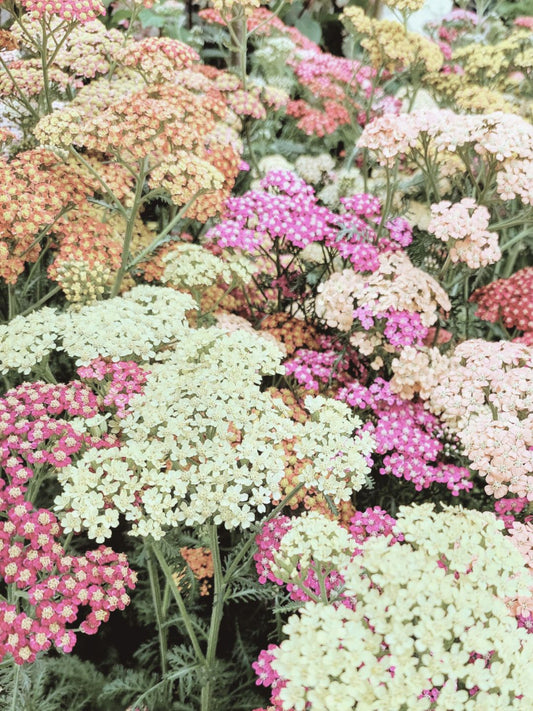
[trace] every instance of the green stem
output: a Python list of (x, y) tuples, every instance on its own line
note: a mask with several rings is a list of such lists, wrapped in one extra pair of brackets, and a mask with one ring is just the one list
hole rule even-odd
[(214, 569), (214, 596), (207, 646), (204, 681), (201, 691), (201, 711), (210, 711), (212, 697), (214, 689), (213, 666), (216, 659), (216, 652), (223, 613), (226, 589), (228, 582), (223, 574), (218, 537), (218, 530), (216, 524), (209, 524), (209, 534), (210, 548), (212, 553)]
[(44, 304), (50, 299), (54, 296), (61, 291), (61, 287), (58, 285), (52, 289), (35, 303), (20, 314), (22, 317), (27, 315)]
[(133, 203), (128, 213), (125, 236), (122, 249), (121, 264), (118, 270), (117, 275), (110, 294), (111, 298), (116, 297), (120, 289), (123, 279), (128, 268), (128, 264), (130, 256), (130, 248), (135, 226), (135, 222), (141, 201), (147, 170), (148, 158), (143, 158), (141, 162)]
[(156, 571), (152, 552), (148, 543), (145, 547), (148, 573), (158, 632), (160, 652), (161, 668), (162, 676), (166, 675), (168, 669), (167, 660), (167, 634), (164, 628), (164, 619), (160, 586), (158, 576)]
[(15, 290), (15, 286), (12, 284), (8, 284), (8, 321), (15, 317), (17, 313), (16, 299)]
[(52, 104), (50, 92), (48, 69), (48, 57), (47, 42), (48, 38), (44, 19), (41, 19), (42, 42), (41, 49), (41, 62), (43, 77), (43, 86), (47, 113), (52, 113)]
[(89, 162), (85, 160), (81, 154), (75, 149), (73, 145), (69, 145), (69, 150), (79, 162), (81, 162), (84, 166), (99, 183), (103, 188), (105, 193), (110, 197), (111, 201), (119, 212), (125, 217), (127, 218), (127, 211), (103, 178), (98, 173)]
[(146, 256), (156, 249), (163, 243), (165, 238), (179, 221), (186, 213), (198, 197), (210, 191), (206, 189), (201, 189), (185, 204), (167, 225), (157, 236), (150, 245), (140, 252), (128, 265), (128, 270), (133, 269), (138, 264), (143, 261)]
[(155, 542), (152, 542), (150, 545), (169, 584), (171, 592), (176, 602), (186, 630), (198, 660), (200, 663), (205, 664), (206, 658), (201, 648), (183, 599), (179, 590), (172, 576), (172, 572), (165, 559), (163, 554)]

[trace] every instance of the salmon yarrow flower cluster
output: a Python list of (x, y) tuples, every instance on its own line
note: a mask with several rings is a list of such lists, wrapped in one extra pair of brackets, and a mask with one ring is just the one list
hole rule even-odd
[(452, 262), (465, 262), (470, 269), (475, 269), (498, 261), (501, 257), (497, 233), (488, 231), (490, 216), (489, 210), (483, 206), (479, 206), (472, 198), (464, 198), (458, 203), (453, 204), (446, 200), (431, 206), (431, 214), (432, 218), (428, 226), (428, 231), (447, 244), (450, 258)]
[(42, 18), (46, 15), (56, 15), (63, 20), (80, 23), (82, 24), (93, 21), (100, 15), (105, 14), (105, 9), (100, 0), (27, 0), (22, 0), (22, 4), (32, 17), (36, 19)]

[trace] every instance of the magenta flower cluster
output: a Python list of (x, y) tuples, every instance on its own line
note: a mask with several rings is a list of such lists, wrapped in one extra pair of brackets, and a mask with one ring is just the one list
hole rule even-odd
[(351, 263), (356, 271), (373, 272), (379, 268), (378, 254), (387, 251), (392, 251), (406, 247), (412, 241), (412, 231), (408, 222), (401, 217), (386, 221), (383, 237), (378, 237), (378, 230), (381, 219), (381, 203), (376, 197), (366, 194), (358, 194), (341, 200), (345, 212), (338, 214), (319, 204), (313, 188), (291, 171), (274, 170), (268, 173), (260, 183), (260, 189), (250, 191), (243, 196), (228, 198), (223, 221), (208, 231), (206, 237), (220, 248), (232, 247), (252, 254), (270, 249), (275, 240), (283, 240), (286, 248), (303, 249), (313, 243), (318, 242)]
[(109, 408), (114, 408), (119, 419), (125, 417), (130, 400), (135, 395), (141, 393), (149, 373), (133, 361), (127, 361), (109, 362), (102, 358), (96, 358), (89, 365), (78, 368), (77, 373), (81, 379), (102, 383), (105, 389), (103, 404)]
[(337, 398), (360, 410), (365, 410), (375, 418), (375, 424), (369, 421), (365, 426), (372, 434), (376, 443), (375, 453), (383, 455), (383, 463), (379, 470), (381, 475), (390, 475), (412, 482), (417, 491), (428, 488), (434, 483), (444, 484), (454, 495), (458, 495), (460, 491), (472, 489), (471, 475), (468, 469), (442, 461), (445, 433), (439, 419), (424, 408), (423, 403), (403, 400), (391, 391), (389, 382), (381, 378), (376, 378), (373, 384), (368, 387), (356, 381), (346, 385), (339, 390)]
[(371, 307), (367, 305), (361, 305), (353, 311), (353, 317), (365, 331), (376, 331), (383, 334), (391, 346), (398, 349), (405, 346), (421, 346), (428, 333), (428, 328), (423, 325), (420, 314), (416, 312), (411, 312), (404, 310), (398, 311), (391, 307), (383, 312), (374, 313)]
[(292, 356), (284, 361), (285, 373), (293, 376), (300, 385), (307, 390), (319, 391), (322, 385), (329, 386), (335, 381), (343, 383), (348, 381), (347, 371), (351, 368), (355, 368), (360, 372), (362, 367), (358, 361), (355, 349), (342, 350), (341, 345), (328, 336), (318, 335), (320, 350), (308, 349), (301, 348), (296, 350)]

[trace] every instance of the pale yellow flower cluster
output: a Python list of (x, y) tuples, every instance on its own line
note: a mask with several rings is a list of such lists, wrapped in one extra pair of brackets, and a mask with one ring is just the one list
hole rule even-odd
[(261, 4), (261, 0), (211, 0), (211, 3), (214, 9), (218, 11), (225, 18), (231, 19), (232, 13), (237, 16), (241, 11), (244, 15), (248, 15), (252, 13), (254, 9), (259, 8)]
[(294, 445), (295, 452), (303, 459), (310, 459), (312, 463), (305, 466), (299, 473), (299, 478), (304, 481), (307, 488), (315, 488), (321, 492), (330, 496), (336, 504), (348, 499), (351, 491), (358, 491), (368, 482), (367, 475), (370, 470), (367, 459), (371, 452), (374, 442), (370, 435), (365, 431), (360, 431), (357, 437), (353, 438), (353, 432), (362, 426), (362, 421), (343, 403), (329, 398), (318, 396), (306, 398), (305, 405), (312, 417), (303, 424), (299, 437)]
[[(368, 52), (372, 66), (377, 69), (386, 69), (390, 72), (397, 72), (407, 70), (414, 70), (422, 72), (436, 72), (441, 68), (443, 61), (443, 55), (437, 44), (416, 33), (407, 31), (401, 23), (395, 21), (371, 19), (358, 7), (351, 6), (345, 9), (341, 17), (348, 31), (352, 33), (357, 37), (362, 37), (361, 46)], [(407, 9), (407, 5), (418, 4), (418, 0), (398, 0), (397, 5), (401, 5)]]
[(320, 575), (325, 575), (331, 571), (343, 568), (349, 563), (353, 549), (353, 539), (347, 530), (318, 512), (314, 511), (307, 511), (292, 520), (290, 529), (282, 538), (280, 546), (274, 554), (272, 569), (274, 575), (286, 583), (297, 580), (304, 582), (310, 570), (317, 571)]
[(220, 279), (228, 285), (239, 283), (248, 284), (255, 270), (252, 263), (244, 258), (233, 258), (224, 259), (210, 252), (200, 245), (187, 243), (179, 243), (174, 249), (163, 256), (162, 260), (166, 265), (161, 282), (180, 288), (193, 291), (199, 289), (203, 289), (214, 284)]
[(70, 259), (62, 262), (56, 271), (56, 279), (60, 285), (66, 299), (72, 304), (89, 304), (98, 300), (103, 294), (110, 280), (112, 272), (108, 266), (102, 263), (88, 264), (83, 260)]
[(185, 315), (188, 310), (195, 308), (195, 303), (189, 295), (180, 293), (170, 289), (141, 285), (133, 288), (122, 297), (99, 302), (82, 308), (76, 312), (70, 312), (58, 317), (61, 324), (61, 348), (80, 365), (86, 364), (98, 356), (110, 358), (114, 360), (124, 359), (130, 356), (145, 360), (155, 357), (157, 348), (173, 340), (182, 334), (186, 320)]
[(123, 296), (89, 305), (59, 315), (54, 309), (44, 308), (25, 317), (19, 316), (7, 324), (0, 326), (0, 371), (5, 373), (12, 369), (26, 374), (54, 351), (64, 351), (80, 365), (88, 364), (91, 360), (99, 356), (117, 360), (132, 357), (146, 360), (155, 356), (157, 349), (182, 335), (186, 312), (197, 307), (191, 296), (177, 292), (173, 289), (138, 285)]
[(322, 182), (325, 175), (329, 174), (335, 166), (335, 162), (329, 153), (322, 153), (318, 155), (304, 155), (300, 156), (296, 159), (295, 166), (296, 172), (308, 183), (316, 185)]
[(411, 13), (420, 10), (425, 4), (426, 0), (385, 0), (385, 4), (390, 8), (398, 11), (404, 13)]
[[(451, 507), (437, 514), (431, 504), (400, 508), (398, 527), (405, 535), (406, 543), (389, 546), (389, 537), (370, 537), (362, 546), (362, 555), (353, 559), (341, 572), (346, 582), (345, 592), (356, 599), (355, 609), (309, 602), (283, 627), (287, 637), (274, 652), (273, 668), (286, 683), (279, 691), (282, 709), (305, 709), (307, 705), (315, 711), (339, 711), (397, 709), (413, 710), (424, 709), (479, 711), (529, 710), (533, 703), (533, 689), (528, 682), (530, 666), (533, 662), (533, 640), (511, 617), (503, 600), (511, 593), (523, 592), (527, 578), (521, 558), (493, 515)], [(423, 692), (433, 689), (439, 692), (434, 702)], [(473, 652), (481, 656), (476, 660), (470, 659)]]
[(282, 401), (261, 390), (261, 377), (283, 371), (281, 360), (283, 355), (275, 344), (242, 329), (226, 335), (216, 327), (196, 330), (183, 327), (180, 337), (151, 366), (144, 392), (130, 401), (131, 412), (120, 422), (122, 447), (104, 450), (91, 449), (75, 464), (60, 470), (58, 477), (63, 489), (55, 504), (66, 531), (87, 529), (89, 536), (100, 542), (109, 537), (122, 515), (130, 522), (132, 535), (162, 537), (170, 527), (182, 525), (222, 524), (229, 529), (249, 527), (274, 499), (281, 499), (280, 483), (285, 473), (285, 439), (295, 439), (295, 458), (314, 462), (301, 470), (300, 480), (339, 501), (365, 485), (372, 440), (365, 432), (355, 439), (352, 432), (361, 424), (343, 403), (310, 398), (306, 404), (313, 420), (303, 425), (292, 420)]

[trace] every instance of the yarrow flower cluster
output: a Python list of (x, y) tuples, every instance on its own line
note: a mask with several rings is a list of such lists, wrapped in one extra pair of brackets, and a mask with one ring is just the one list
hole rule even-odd
[(476, 339), (461, 343), (446, 357), (441, 356), (435, 348), (427, 354), (411, 348), (404, 349), (392, 365), (394, 373), (390, 386), (405, 397), (412, 397), (415, 392), (420, 392), (430, 410), (439, 417), (458, 438), (465, 454), (469, 457), (472, 466), (486, 481), (485, 491), (499, 499), (509, 492), (533, 501), (532, 473), (533, 469), (533, 444), (531, 424), (533, 381), (532, 348), (522, 344), (505, 342), (492, 342)]
[(356, 544), (362, 544), (369, 536), (389, 536), (391, 545), (404, 539), (402, 534), (392, 535), (396, 521), (378, 506), (361, 512), (356, 511), (350, 519), (348, 529), (314, 510), (294, 518), (279, 516), (265, 523), (255, 540), (258, 549), (254, 556), (259, 582), (263, 584), (268, 580), (279, 585), (285, 585), (292, 600), (304, 601), (322, 599), (340, 600), (345, 604), (351, 604), (342, 594), (343, 577), (339, 572), (353, 557), (363, 552)]
[[(513, 161), (524, 161), (529, 164), (533, 159), (533, 131), (529, 122), (513, 114), (498, 112), (475, 115), (460, 115), (448, 109), (435, 110), (422, 110), (396, 116), (389, 115), (377, 118), (366, 126), (358, 142), (358, 147), (374, 150), (378, 162), (384, 166), (389, 166), (404, 153), (408, 159), (413, 152), (413, 161), (423, 139), (426, 143), (426, 150), (435, 151), (435, 165), (446, 164), (449, 171), (455, 174), (472, 169), (474, 156), (480, 164), (480, 168), (473, 167), (477, 171), (487, 162), (494, 164), (491, 173), (495, 168), (497, 179), (494, 185), (483, 187), (501, 190), (502, 199), (513, 199), (506, 193), (505, 178), (497, 178), (501, 171), (508, 170)], [(484, 178), (480, 177), (481, 185)]]
[(253, 265), (243, 258), (221, 258), (200, 245), (186, 243), (182, 243), (167, 252), (162, 258), (165, 268), (161, 278), (163, 283), (194, 292), (216, 283), (219, 279), (227, 285), (249, 282), (254, 270)]
[(105, 8), (99, 0), (22, 0), (22, 4), (32, 17), (36, 19), (45, 17), (47, 14), (59, 16), (63, 20), (81, 23), (85, 23), (93, 21), (100, 15), (105, 14)]
[(377, 227), (381, 217), (381, 206), (379, 200), (373, 196), (361, 193), (342, 200), (343, 214), (337, 214), (319, 204), (313, 188), (291, 171), (273, 170), (259, 184), (259, 189), (251, 191), (240, 197), (231, 198), (227, 201), (224, 221), (209, 230), (206, 237), (222, 248), (231, 247), (253, 254), (272, 248), (274, 241), (281, 241), (280, 251), (306, 250), (316, 243), (339, 255), (359, 271), (375, 271), (379, 266), (378, 254), (400, 249), (411, 243), (412, 231), (407, 221), (397, 218), (387, 221), (384, 236), (378, 239)]
[(449, 250), (449, 256), (452, 262), (465, 262), (472, 270), (497, 262), (501, 257), (501, 252), (498, 245), (498, 233), (488, 231), (490, 214), (487, 208), (479, 205), (471, 198), (464, 198), (458, 203), (453, 204), (446, 200), (431, 206), (431, 214), (432, 218), (428, 226), (428, 231), (438, 239), (446, 242)]
[(103, 397), (102, 404), (108, 408), (115, 408), (117, 417), (122, 418), (126, 416), (130, 400), (137, 394), (142, 393), (149, 373), (133, 361), (127, 361), (109, 362), (102, 358), (96, 358), (86, 366), (82, 366), (77, 369), (79, 377), (91, 383), (102, 383)]
[(95, 634), (101, 624), (109, 619), (110, 612), (118, 609), (122, 610), (131, 602), (126, 590), (135, 588), (136, 574), (130, 569), (125, 554), (116, 553), (109, 547), (102, 546), (81, 556), (68, 555), (59, 541), (62, 530), (55, 516), (47, 509), (34, 509), (29, 502), (15, 502), (5, 490), (0, 493), (2, 510), (7, 511), (7, 519), (0, 522), (0, 573), (5, 583), (23, 592), (28, 602), (22, 605), (23, 611), (16, 605), (0, 601), (0, 660), (9, 653), (17, 664), (32, 663), (39, 652), (46, 650), (53, 644), (64, 652), (70, 652), (76, 641), (76, 633), (67, 626), (76, 621), (82, 608), (89, 608), (87, 616), (81, 621), (80, 630), (86, 634)]
[(210, 521), (228, 528), (249, 527), (272, 500), (281, 498), (280, 484), (285, 472), (283, 440), (294, 438), (296, 459), (312, 462), (302, 467), (299, 481), (330, 496), (338, 503), (366, 484), (372, 440), (367, 434), (352, 435), (360, 423), (343, 404), (318, 398), (305, 401), (312, 418), (302, 425), (291, 420), (282, 402), (259, 390), (261, 375), (280, 371), (281, 352), (272, 342), (242, 329), (226, 335), (217, 328), (184, 331), (175, 345), (162, 356), (162, 362), (151, 365), (142, 393), (128, 400), (129, 411), (121, 421), (121, 445), (112, 449), (88, 451), (74, 464), (59, 473), (62, 492), (54, 502), (66, 531), (86, 529), (89, 536), (102, 543), (118, 524), (121, 515), (131, 522), (131, 534), (161, 538), (169, 527), (183, 524), (190, 526)]
[(522, 331), (533, 332), (533, 267), (527, 267), (516, 272), (510, 277), (496, 280), (485, 286), (478, 289), (471, 295), (470, 300), (478, 305), (476, 317), (495, 323), (500, 319), (507, 328), (516, 328)]
[(64, 652), (71, 652), (76, 640), (76, 633), (67, 626), (77, 620), (80, 608), (89, 607), (89, 612), (79, 627), (83, 633), (92, 634), (107, 620), (111, 611), (124, 608), (130, 601), (125, 589), (135, 587), (135, 575), (128, 566), (126, 556), (103, 546), (82, 556), (68, 555), (61, 543), (62, 529), (53, 513), (43, 508), (36, 509), (26, 498), (29, 481), (39, 477), (43, 471), (57, 472), (66, 467), (85, 450), (117, 446), (116, 436), (104, 433), (92, 434), (100, 412), (95, 395), (81, 382), (58, 385), (38, 383), (25, 383), (7, 392), (0, 402), (0, 462), (6, 478), (0, 480), (0, 575), (6, 584), (21, 591), (22, 605), (4, 601), (0, 603), (0, 659), (9, 653), (17, 664), (33, 662), (38, 652), (46, 650), (53, 644)]
[(390, 384), (381, 378), (376, 378), (372, 384), (367, 387), (355, 381), (347, 384), (340, 389), (336, 397), (357, 409), (371, 413), (375, 422), (367, 422), (365, 427), (375, 440), (375, 452), (384, 456), (378, 472), (383, 475), (391, 475), (413, 483), (417, 492), (428, 488), (434, 483), (444, 484), (456, 497), (461, 491), (470, 490), (473, 486), (469, 470), (445, 461), (446, 450), (449, 446), (442, 423), (432, 414), (425, 409), (423, 403), (406, 401), (392, 392)]
[(95, 447), (107, 447), (116, 444), (116, 438), (111, 435), (93, 436), (88, 422), (99, 416), (99, 409), (96, 397), (86, 386), (79, 382), (73, 382), (66, 385), (55, 385), (38, 382), (34, 383), (24, 383), (8, 392), (0, 401), (0, 462), (11, 483), (5, 489), (16, 493), (9, 494), (19, 502), (23, 501), (24, 485), (33, 475), (33, 467), (43, 467), (62, 468), (72, 463), (73, 456), (88, 448)]
[[(437, 309), (450, 310), (450, 302), (446, 293), (430, 275), (412, 265), (406, 253), (394, 250), (380, 255), (378, 269), (372, 274), (365, 276), (347, 269), (332, 274), (326, 281), (319, 285), (315, 308), (318, 316), (324, 319), (327, 325), (349, 333), (350, 344), (366, 355), (371, 355), (379, 345), (387, 352), (393, 352), (397, 349), (423, 340), (429, 327), (437, 320)], [(375, 328), (376, 321), (381, 328)]]
[(501, 534), (501, 526), (492, 515), (449, 507), (437, 515), (430, 504), (400, 508), (397, 525), (406, 540), (390, 547), (388, 536), (371, 537), (362, 544), (362, 554), (353, 558), (343, 571), (346, 592), (354, 599), (351, 607), (309, 601), (284, 625), (285, 640), (279, 646), (271, 645), (254, 666), (259, 676), (257, 683), (272, 687), (271, 703), (276, 710), (287, 711), (308, 706), (319, 709), (394, 708), (400, 698), (407, 708), (460, 708), (480, 710), (504, 703), (507, 708), (527, 709), (533, 699), (525, 678), (533, 657), (533, 641), (510, 615), (503, 599), (524, 589), (525, 578), (523, 560), (507, 538)]
[(178, 337), (183, 332), (186, 311), (195, 308), (195, 303), (191, 296), (168, 289), (143, 285), (134, 288), (121, 297), (82, 307), (78, 311), (59, 314), (54, 309), (44, 308), (25, 317), (19, 316), (6, 325), (0, 326), (0, 367), (5, 374), (11, 369), (27, 373), (57, 349), (76, 359), (76, 365), (86, 365), (96, 358), (102, 357), (117, 361), (127, 356), (143, 359), (154, 357), (158, 348)]

